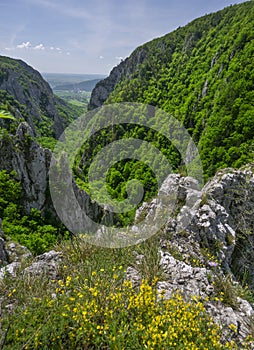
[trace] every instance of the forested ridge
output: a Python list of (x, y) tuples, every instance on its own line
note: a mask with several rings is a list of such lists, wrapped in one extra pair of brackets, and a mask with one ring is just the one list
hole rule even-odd
[[(132, 55), (112, 71), (112, 76), (97, 85), (97, 89), (104, 87), (108, 92), (108, 96), (105, 103), (132, 101), (150, 104), (160, 108), (182, 121), (199, 147), (206, 179), (213, 175), (216, 170), (229, 166), (238, 167), (253, 160), (254, 151), (253, 146), (254, 128), (253, 130), (254, 72), (253, 60), (254, 52), (254, 1), (249, 1), (242, 4), (227, 7), (223, 10), (197, 19), (186, 26), (137, 48)], [(121, 77), (117, 79), (112, 91), (112, 83), (113, 75), (117, 75), (117, 68)], [(89, 107), (93, 106), (97, 92), (95, 87)]]

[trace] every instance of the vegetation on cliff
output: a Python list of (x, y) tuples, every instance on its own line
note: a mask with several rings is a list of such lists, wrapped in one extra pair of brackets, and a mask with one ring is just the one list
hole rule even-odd
[(49, 85), (42, 77), (39, 72), (35, 70), (23, 61), (0, 56), (0, 109), (12, 114), (17, 121), (17, 123), (7, 123), (0, 120), (1, 126), (10, 132), (14, 133), (18, 123), (26, 121), (30, 126), (36, 135), (45, 146), (48, 137), (52, 144), (52, 138), (58, 138), (68, 124), (84, 112), (84, 108), (70, 104), (63, 100), (53, 95), (52, 90)]
[[(253, 127), (254, 101), (254, 68), (253, 64), (254, 48), (254, 4), (252, 0), (242, 4), (228, 7), (221, 11), (197, 19), (186, 26), (137, 48), (128, 59), (115, 68), (119, 73), (113, 72), (111, 76), (97, 85), (92, 94), (91, 107), (96, 99), (97, 89), (99, 93), (101, 87), (107, 90), (106, 103), (132, 101), (150, 104), (161, 108), (165, 111), (182, 121), (199, 147), (205, 173), (206, 179), (213, 175), (217, 169), (229, 166), (238, 167), (253, 160), (254, 151), (253, 146), (254, 131)], [(112, 89), (112, 80), (116, 75), (115, 84)], [(133, 137), (137, 137), (134, 132)]]

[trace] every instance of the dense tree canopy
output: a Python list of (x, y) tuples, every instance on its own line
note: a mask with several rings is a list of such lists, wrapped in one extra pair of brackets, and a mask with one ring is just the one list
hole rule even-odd
[[(231, 6), (219, 12), (199, 18), (186, 26), (137, 48), (130, 57), (122, 65), (126, 73), (117, 84), (105, 103), (109, 104), (119, 102), (138, 102), (152, 105), (160, 108), (180, 120), (188, 131), (199, 148), (204, 170), (205, 181), (219, 169), (230, 166), (237, 167), (252, 161), (254, 153), (254, 125), (253, 121), (254, 109), (254, 67), (253, 63), (254, 51), (254, 5), (253, 0), (239, 5)], [(94, 136), (90, 142), (85, 144), (76, 161), (75, 174), (84, 181), (82, 185), (89, 191), (87, 175), (90, 163), (100, 149), (116, 139), (132, 137), (142, 139), (154, 144), (169, 160), (174, 171), (184, 171), (181, 157), (169, 140), (143, 126), (140, 119), (140, 126), (118, 125), (112, 129), (104, 130)], [(140, 179), (144, 186), (146, 191), (144, 199), (151, 198), (157, 190), (157, 184), (150, 169), (135, 160), (128, 160), (124, 159), (111, 168), (108, 173), (108, 189), (112, 196), (121, 200), (127, 197), (126, 184), (132, 178)], [(142, 62), (133, 67), (129, 66), (135, 56), (143, 56)]]

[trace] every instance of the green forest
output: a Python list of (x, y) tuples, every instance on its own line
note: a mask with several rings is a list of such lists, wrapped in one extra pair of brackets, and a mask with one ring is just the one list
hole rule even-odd
[(152, 41), (136, 49), (133, 56), (140, 51), (144, 52), (145, 58), (142, 63), (137, 66), (131, 76), (124, 76), (107, 99), (106, 103), (132, 101), (150, 104), (160, 108), (182, 121), (199, 148), (205, 173), (205, 180), (214, 175), (217, 169), (228, 167), (239, 167), (246, 163), (253, 161), (254, 151), (253, 147), (254, 135), (253, 121), (254, 107), (254, 69), (253, 65), (254, 49), (254, 28), (253, 24), (254, 12), (253, 0), (243, 4), (229, 7), (221, 11), (198, 19), (185, 26), (163, 37)]
[[(254, 50), (254, 11), (253, 0), (240, 5), (230, 6), (223, 10), (197, 19), (186, 26), (137, 48), (124, 63), (126, 73), (116, 85), (105, 102), (107, 104), (126, 102), (136, 102), (151, 105), (161, 109), (179, 120), (188, 131), (199, 150), (206, 182), (217, 170), (229, 167), (239, 167), (253, 161), (254, 151), (254, 68), (253, 64)], [(84, 145), (76, 160), (74, 171), (78, 182), (89, 192), (88, 177), (89, 166), (99, 150), (114, 140), (133, 138), (141, 139), (153, 144), (166, 156), (175, 172), (186, 174), (186, 170), (179, 153), (167, 138), (142, 125), (142, 119), (139, 125), (134, 125), (118, 125), (95, 134), (91, 140)], [(124, 159), (109, 169), (107, 176), (108, 190), (113, 197), (122, 200), (127, 197), (126, 182), (132, 179), (140, 179), (145, 189), (145, 200), (152, 198), (158, 189), (153, 173), (144, 163), (136, 160)], [(136, 56), (144, 55), (143, 62), (130, 67)], [(127, 218), (123, 219), (124, 224), (130, 223), (136, 211), (132, 211)]]

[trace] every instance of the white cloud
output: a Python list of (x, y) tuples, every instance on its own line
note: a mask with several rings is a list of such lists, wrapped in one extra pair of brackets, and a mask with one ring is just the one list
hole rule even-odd
[(123, 57), (119, 56), (116, 56), (115, 59), (121, 61), (123, 60)]
[(34, 49), (35, 50), (45, 50), (45, 48), (43, 44), (39, 44), (35, 46)]
[(70, 52), (67, 52), (67, 55), (70, 55)]
[(104, 59), (104, 56), (100, 55), (99, 58), (100, 59)]
[(31, 44), (28, 40), (27, 42), (23, 42), (22, 44), (17, 45), (17, 48), (20, 49), (27, 49), (31, 47)]
[[(10, 51), (17, 49), (26, 49), (40, 51), (49, 51), (53, 52), (54, 51), (59, 53), (60, 54), (61, 54), (66, 51), (65, 50), (59, 47), (49, 46), (45, 46), (44, 44), (40, 43), (34, 46), (32, 45), (30, 41), (26, 41), (28, 42), (24, 42), (14, 47), (7, 47), (3, 50)], [(70, 52), (66, 52), (67, 55), (70, 55)]]

